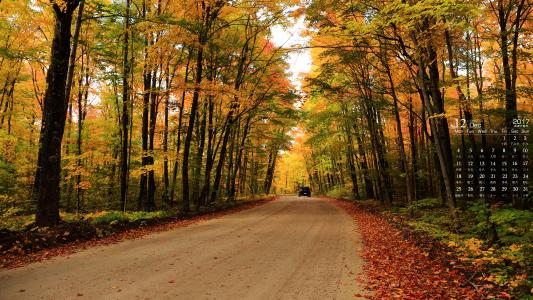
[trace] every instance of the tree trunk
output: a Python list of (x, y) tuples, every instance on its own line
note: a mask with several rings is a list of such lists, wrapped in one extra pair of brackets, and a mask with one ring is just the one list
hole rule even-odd
[(265, 178), (264, 189), (264, 193), (268, 195), (270, 192), (271, 187), (277, 158), (278, 154), (277, 146), (270, 152), (269, 156), (269, 160), (267, 166), (267, 170)]
[(163, 143), (163, 153), (164, 157), (163, 166), (163, 183), (164, 187), (163, 190), (162, 199), (164, 203), (169, 203), (169, 178), (168, 141), (169, 119), (169, 102), (170, 94), (169, 96), (170, 82), (170, 78), (169, 69), (167, 65), (166, 71), (166, 75), (165, 88), (166, 88), (164, 104), (164, 120)]
[[(231, 200), (235, 200), (234, 199), (236, 195), (236, 182), (237, 174), (241, 168), (241, 164), (242, 156), (244, 148), (244, 145), (248, 134), (251, 117), (250, 115), (246, 120), (243, 131), (243, 134), (240, 140), (240, 144), (238, 146), (236, 157), (235, 167), (234, 168), (232, 178), (229, 189), (230, 191), (229, 196)], [(239, 179), (239, 184), (240, 186), (241, 182)]]
[[(181, 137), (183, 120), (184, 108), (185, 99), (186, 93), (185, 89), (184, 89), (181, 96), (181, 102), (179, 106), (178, 129), (176, 140), (176, 154), (173, 171), (171, 187), (170, 194), (170, 203), (174, 203), (175, 186), (176, 186), (179, 162), (178, 158), (180, 153), (181, 143)], [(188, 82), (190, 61), (192, 57), (192, 52), (189, 48), (189, 53), (185, 70), (184, 82), (186, 83)]]
[(184, 213), (188, 213), (190, 209), (189, 181), (189, 157), (190, 149), (195, 121), (196, 114), (197, 114), (199, 98), (200, 89), (199, 85), (201, 84), (202, 78), (203, 48), (203, 44), (202, 42), (200, 48), (198, 49), (196, 65), (196, 76), (195, 80), (196, 86), (194, 91), (193, 96), (189, 120), (184, 145), (182, 169), (182, 190), (183, 204), (182, 208)]
[[(467, 129), (470, 129), (470, 125), (473, 121), (473, 117), (470, 103), (468, 98), (464, 94), (458, 81), (458, 76), (455, 69), (455, 62), (453, 50), (452, 38), (448, 30), (445, 30), (445, 38), (447, 47), (450, 76), (451, 76), (457, 93), (459, 97), (460, 107), (464, 114), (464, 118), (466, 121)], [(479, 191), (478, 181), (479, 175), (479, 161), (477, 144), (472, 130), (467, 130), (470, 143), (473, 150), (472, 152), (474, 167), (474, 178), (476, 178), (474, 181), (474, 189), (476, 193)], [(464, 136), (462, 136), (463, 144), (464, 146)], [(469, 86), (467, 83), (467, 91), (469, 90)], [(467, 63), (468, 66), (468, 60)]]
[(147, 49), (149, 42), (145, 39), (145, 58), (143, 76), (143, 100), (142, 123), (141, 133), (142, 139), (142, 157), (141, 161), (143, 170), (140, 177), (139, 192), (137, 207), (138, 210), (144, 209), (147, 202), (147, 167), (149, 164), (148, 143), (149, 137), (149, 111), (151, 91), (152, 75), (151, 70), (148, 69), (148, 49)]
[[(347, 149), (346, 153), (350, 171), (350, 176), (352, 183), (352, 196), (355, 200), (360, 198), (358, 189), (356, 169), (355, 167), (354, 154), (353, 142), (348, 125), (346, 125), (345, 133), (346, 137), (347, 146), (346, 149)], [(346, 120), (345, 123), (347, 123)]]
[(497, 6), (498, 14), (498, 21), (500, 29), (500, 40), (499, 42), (504, 76), (505, 90), (505, 108), (506, 112), (505, 117), (505, 125), (510, 129), (512, 125), (512, 119), (516, 117), (516, 95), (512, 89), (511, 70), (509, 59), (508, 39), (509, 31), (507, 27), (508, 14), (506, 11), (508, 7), (504, 7), (504, 0), (498, 0)]
[(42, 124), (39, 142), (39, 157), (36, 174), (39, 178), (36, 197), (37, 203), (37, 208), (35, 220), (38, 226), (47, 226), (56, 225), (60, 221), (59, 212), (61, 161), (61, 143), (63, 136), (66, 119), (67, 108), (65, 94), (70, 52), (71, 28), (73, 13), (80, 1), (74, 0), (64, 1), (66, 7), (62, 8), (56, 3), (52, 4), (55, 19), (54, 34), (51, 51), (51, 60), (46, 79), (47, 87), (44, 98)]
[[(443, 104), (438, 86), (438, 69), (436, 69), (436, 54), (434, 52), (430, 54), (430, 59), (433, 58), (435, 60), (430, 67), (430, 74), (431, 72), (430, 83), (433, 102), (432, 104), (429, 99), (427, 83), (426, 84), (427, 75), (425, 75), (425, 65), (422, 59), (418, 58), (419, 71), (418, 72), (418, 81), (423, 98), (424, 104), (428, 112), (431, 117), (429, 121), (432, 133), (435, 137), (433, 140), (435, 144), (440, 168), (440, 174), (442, 174), (446, 195), (446, 200), (450, 214), (456, 227), (460, 227), (459, 217), (455, 208), (455, 197), (453, 185), (453, 173), (449, 171), (453, 164), (451, 160), (451, 150), (449, 142), (449, 136), (446, 118), (442, 117), (437, 120), (433, 116), (444, 113)], [(445, 124), (446, 128), (442, 128)]]
[(229, 200), (234, 200), (229, 198), (231, 192), (230, 189), (231, 176), (232, 176), (234, 165), (234, 152), (236, 140), (238, 139), (238, 135), (240, 128), (239, 129), (240, 122), (238, 122), (235, 126), (233, 132), (232, 130), (231, 141), (229, 147), (228, 158), (227, 171), (225, 187), (226, 192), (226, 196), (227, 196)]
[(71, 91), (74, 75), (76, 56), (77, 52), (77, 48), (79, 41), (79, 37), (82, 23), (83, 19), (83, 12), (84, 8), (85, 0), (79, 0), (79, 6), (76, 21), (72, 43), (72, 47), (69, 59), (69, 66), (67, 75), (67, 79), (65, 91), (65, 96), (66, 104), (70, 103), (70, 97)]
[(200, 183), (202, 166), (205, 144), (206, 135), (207, 117), (207, 113), (209, 102), (204, 100), (201, 111), (201, 117), (199, 129), (198, 140), (198, 150), (195, 157), (195, 163), (193, 187), (194, 199), (197, 208), (197, 210), (202, 203), (200, 187)]
[(412, 101), (412, 97), (409, 97), (409, 117), (408, 121), (409, 135), (410, 142), (411, 156), (412, 168), (407, 172), (411, 172), (412, 176), (411, 175), (412, 180), (413, 192), (413, 200), (416, 201), (417, 199), (417, 167), (418, 163), (417, 154), (418, 153), (417, 149), (417, 145), (415, 129), (415, 124)]
[(77, 213), (81, 213), (81, 201), (83, 191), (80, 185), (81, 183), (81, 175), (82, 161), (81, 157), (82, 151), (82, 143), (83, 123), (86, 115), (85, 110), (86, 103), (88, 96), (89, 61), (85, 62), (83, 52), (82, 57), (81, 70), (85, 72), (85, 86), (83, 83), (83, 72), (81, 72), (78, 85), (78, 121), (77, 144), (77, 165), (78, 173), (76, 176), (76, 185)]
[(358, 152), (361, 159), (361, 169), (363, 173), (363, 177), (365, 185), (365, 190), (366, 198), (370, 199), (375, 197), (374, 192), (372, 181), (370, 177), (367, 157), (362, 140), (359, 133), (358, 129), (354, 123), (353, 127), (357, 143)]
[(154, 152), (155, 130), (157, 119), (159, 96), (160, 85), (157, 84), (157, 77), (158, 69), (153, 71), (152, 80), (150, 96), (149, 139), (148, 156), (148, 163), (149, 167), (148, 174), (148, 182), (147, 201), (145, 209), (149, 211), (156, 209), (155, 200), (156, 185), (155, 184), (154, 157)]
[(210, 202), (214, 202), (218, 196), (222, 172), (226, 155), (227, 144), (229, 140), (229, 136), (232, 130), (233, 126), (232, 115), (232, 110), (230, 113), (224, 133), (219, 157), (219, 161), (217, 167), (215, 171), (215, 178), (213, 186), (213, 190), (210, 198)]
[(214, 108), (213, 97), (209, 96), (208, 99), (208, 108), (207, 135), (208, 140), (206, 158), (206, 164), (204, 176), (204, 183), (201, 194), (199, 199), (199, 203), (203, 205), (207, 204), (208, 200), (208, 196), (210, 191), (211, 181), (211, 175), (214, 159), (215, 154), (213, 152), (213, 141), (215, 133), (215, 129), (213, 125), (213, 120)]
[[(453, 162), (448, 122), (446, 116), (435, 118), (434, 119), (436, 127), (435, 136), (435, 140), (439, 140), (441, 147), (436, 149), (443, 155), (444, 163), (441, 167), (445, 167), (446, 171), (441, 171), (444, 181), (444, 186), (448, 186), (450, 187), (445, 189), (447, 194), (452, 192), (452, 195), (446, 195), (446, 199), (453, 201), (453, 205), (455, 208), (455, 198)], [(437, 62), (437, 55), (432, 47), (428, 47), (428, 54), (430, 62), (431, 62), (428, 67), (429, 73), (429, 90), (431, 94), (432, 101), (432, 114), (440, 115), (445, 113), (444, 102), (439, 87), (439, 72)], [(420, 74), (424, 75), (424, 71)]]
[(414, 188), (413, 190), (411, 175), (409, 167), (405, 150), (401, 121), (398, 104), (398, 99), (394, 83), (390, 69), (385, 55), (385, 60), (383, 60), (383, 64), (385, 68), (389, 81), (390, 87), (390, 93), (393, 99), (393, 110), (396, 123), (396, 128), (398, 136), (398, 142), (400, 158), (401, 163), (406, 176), (405, 177), (406, 186), (407, 194), (407, 202), (410, 216), (413, 216), (412, 204), (414, 200)]
[(121, 120), (122, 124), (122, 140), (120, 168), (120, 196), (121, 208), (124, 212), (126, 210), (128, 173), (129, 173), (128, 162), (128, 137), (129, 131), (129, 90), (128, 79), (130, 72), (129, 49), (129, 37), (130, 25), (129, 21), (130, 15), (130, 0), (126, 0), (124, 34), (123, 57), (123, 73), (122, 112)]

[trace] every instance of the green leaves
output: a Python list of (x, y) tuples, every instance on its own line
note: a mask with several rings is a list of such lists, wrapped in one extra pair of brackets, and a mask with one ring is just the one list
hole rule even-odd
[(85, 215), (84, 219), (90, 220), (94, 224), (116, 224), (119, 222), (133, 222), (141, 220), (145, 220), (157, 218), (163, 218), (168, 217), (174, 215), (174, 212), (170, 211), (155, 211), (151, 212), (143, 211), (128, 212), (116, 211), (103, 211), (99, 212), (96, 212)]
[(460, 1), (450, 0), (427, 0), (417, 1), (413, 3), (407, 3), (402, 0), (396, 0), (386, 4), (372, 21), (373, 25), (376, 29), (386, 29), (392, 25), (399, 26), (412, 30), (416, 30), (423, 26), (424, 21), (430, 19), (439, 24), (443, 24), (447, 19), (447, 22), (456, 22), (454, 21), (464, 22), (464, 18), (473, 18), (478, 12), (477, 5)]

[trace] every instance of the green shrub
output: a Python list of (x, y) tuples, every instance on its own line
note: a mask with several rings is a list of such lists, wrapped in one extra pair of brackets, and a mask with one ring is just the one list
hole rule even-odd
[(32, 223), (34, 219), (34, 215), (25, 215), (24, 210), (18, 205), (18, 201), (11, 197), (6, 195), (0, 195), (0, 231), (4, 230), (15, 231), (21, 231), (25, 230), (28, 225)]
[(461, 236), (458, 235), (446, 229), (443, 229), (440, 225), (430, 222), (423, 221), (419, 220), (412, 221), (407, 222), (413, 229), (417, 231), (426, 233), (435, 238), (439, 240), (448, 242), (449, 241), (457, 241), (461, 240)]
[(132, 212), (126, 213), (126, 215), (129, 220), (130, 221), (145, 220), (157, 218), (163, 218), (172, 216), (174, 214), (170, 211), (156, 211), (150, 212), (142, 211), (138, 211), (136, 212)]
[(474, 202), (467, 210), (473, 214), (475, 222), (469, 231), (481, 238), (487, 238), (492, 230), (492, 226), (495, 226), (500, 243), (504, 245), (510, 245), (516, 243), (533, 243), (533, 213), (529, 211), (510, 208), (499, 208), (495, 209), (491, 208), (486, 203)]
[(90, 220), (92, 224), (105, 223), (114, 224), (118, 222), (135, 222), (135, 221), (169, 217), (176, 214), (172, 211), (155, 211), (151, 212), (143, 211), (128, 212), (116, 211), (101, 211), (99, 212), (89, 213), (84, 216), (84, 219)]
[(441, 202), (439, 199), (435, 198), (424, 198), (426, 199), (422, 199), (415, 201), (408, 206), (408, 208), (412, 208), (414, 210), (425, 210), (430, 209), (437, 208), (441, 206)]
[(502, 244), (524, 243), (529, 244), (533, 244), (533, 213), (529, 211), (509, 208), (494, 210), (489, 219), (492, 222), (496, 225), (498, 235)]
[(93, 217), (89, 217), (87, 218), (91, 220), (91, 222), (95, 224), (100, 223), (125, 222), (129, 221), (128, 217), (126, 216), (124, 212), (118, 211), (107, 211), (105, 212), (99, 213), (97, 214)]
[(0, 194), (8, 194), (12, 195), (17, 185), (16, 179), (17, 177), (17, 171), (15, 165), (11, 163), (6, 162), (0, 159)]
[(468, 208), (466, 212), (470, 215), (474, 222), (470, 225), (472, 226), (466, 230), (475, 236), (481, 238), (485, 239), (489, 237), (492, 230), (493, 223), (490, 220), (491, 211), (489, 206), (487, 203), (477, 202), (473, 202)]
[(351, 192), (348, 188), (344, 187), (336, 186), (334, 189), (327, 192), (326, 195), (327, 196), (335, 198), (350, 198), (351, 194)]

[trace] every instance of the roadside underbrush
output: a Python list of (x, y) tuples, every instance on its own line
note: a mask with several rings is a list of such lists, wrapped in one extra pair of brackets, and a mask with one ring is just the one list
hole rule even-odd
[[(448, 261), (450, 267), (462, 269), (463, 273), (467, 275), (467, 284), (478, 290), (500, 290), (500, 298), (511, 298), (530, 299), (533, 295), (533, 215), (531, 211), (514, 209), (510, 207), (497, 205), (489, 206), (483, 203), (473, 201), (465, 204), (460, 214), (461, 224), (459, 231), (449, 216), (448, 210), (442, 206), (438, 199), (429, 198), (417, 201), (409, 207), (403, 206), (395, 206), (390, 209), (385, 209), (376, 201), (371, 200), (355, 201), (359, 207), (382, 216), (390, 223), (403, 232), (405, 238), (410, 237), (431, 253), (447, 256), (442, 259)], [(409, 210), (414, 212), (413, 217), (409, 216)]]
[[(14, 214), (10, 211), (5, 211), (0, 218), (0, 268), (20, 265), (19, 258), (29, 255), (36, 255), (30, 261), (38, 260), (43, 257), (61, 254), (62, 250), (53, 255), (50, 250), (67, 245), (79, 243), (81, 247), (90, 246), (86, 242), (92, 242), (111, 237), (110, 242), (141, 236), (148, 233), (188, 225), (202, 220), (258, 205), (276, 198), (272, 196), (252, 199), (248, 198), (238, 199), (234, 202), (218, 202), (208, 207), (201, 207), (188, 214), (180, 214), (179, 210), (143, 211), (124, 212), (120, 211), (98, 211), (80, 214), (61, 212), (61, 223), (54, 227), (35, 227), (33, 215), (20, 215)], [(29, 259), (21, 259), (25, 263)]]
[(503, 289), (507, 294), (520, 298), (525, 297), (533, 297), (533, 215), (531, 211), (514, 209), (508, 206), (498, 205), (489, 206), (488, 204), (473, 201), (465, 204), (461, 214), (461, 228), (455, 232), (453, 222), (449, 217), (448, 210), (440, 205), (440, 201), (432, 198), (418, 200), (411, 206), (415, 214), (413, 218), (409, 218), (408, 213), (409, 207), (393, 209), (393, 214), (401, 216), (402, 222), (407, 224), (416, 231), (426, 233), (440, 242), (448, 246), (458, 258), (461, 261), (472, 267), (475, 272), (472, 276), (477, 278), (486, 287), (496, 286)]

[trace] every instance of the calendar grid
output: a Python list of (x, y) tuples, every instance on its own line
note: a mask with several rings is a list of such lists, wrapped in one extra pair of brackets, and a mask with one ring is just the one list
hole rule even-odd
[(496, 130), (478, 129), (472, 130), (464, 120), (460, 122), (465, 126), (454, 126), (451, 131), (453, 138), (461, 139), (469, 135), (474, 137), (475, 144), (462, 142), (454, 143), (455, 165), (455, 194), (456, 198), (470, 199), (479, 198), (495, 201), (514, 199), (528, 199), (530, 190), (529, 183), (530, 170), (529, 155), (529, 141), (530, 131), (528, 125), (520, 119), (520, 124), (516, 125), (509, 129), (505, 128)]

